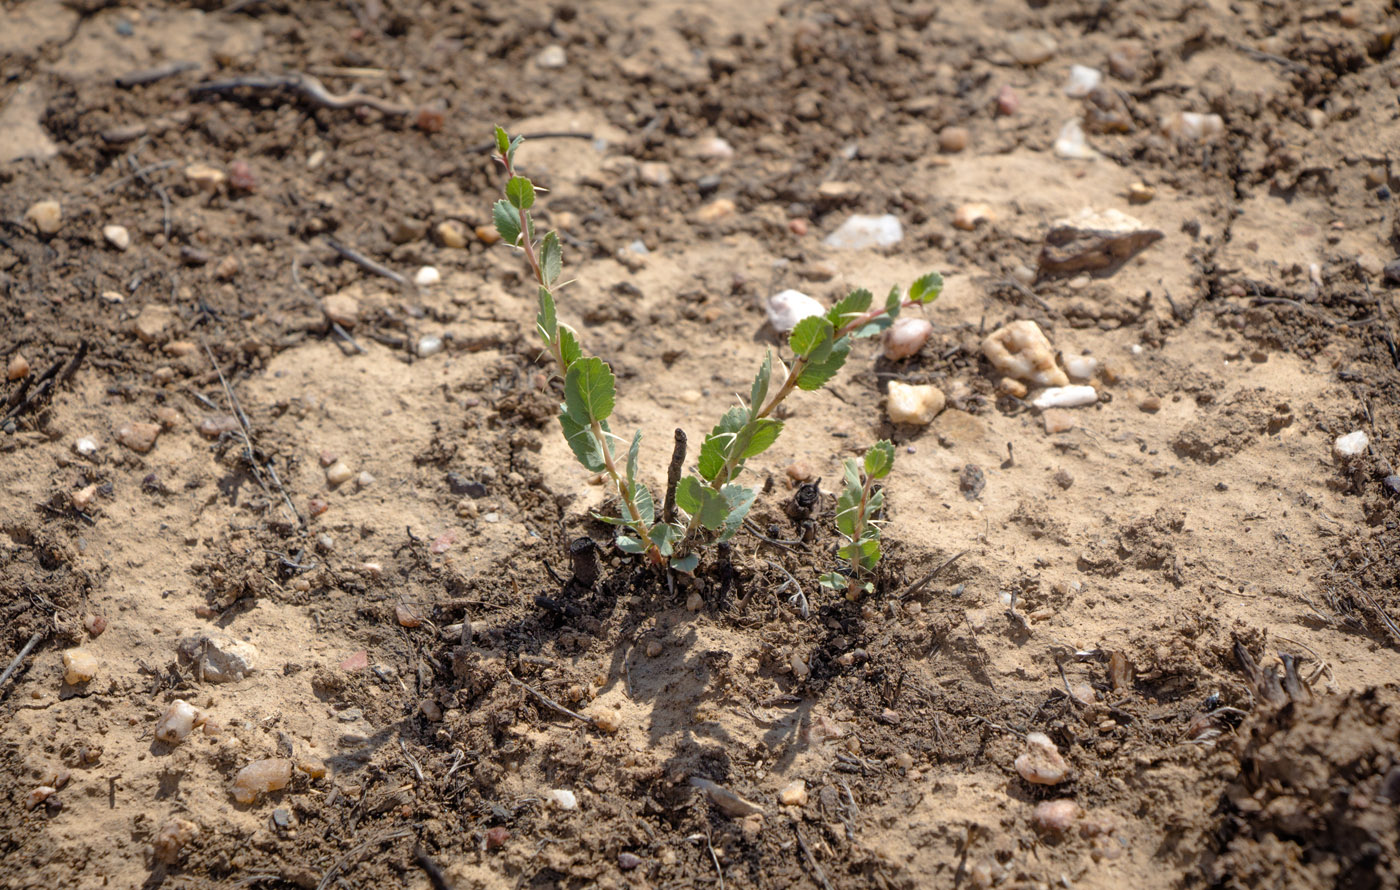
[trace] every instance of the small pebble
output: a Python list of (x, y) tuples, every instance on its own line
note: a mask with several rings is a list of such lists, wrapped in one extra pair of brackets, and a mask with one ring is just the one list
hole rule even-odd
[(553, 789), (545, 792), (542, 796), (546, 803), (566, 811), (577, 809), (578, 805), (577, 798), (572, 791), (565, 789)]
[(124, 446), (139, 453), (148, 453), (154, 446), (157, 438), (162, 430), (158, 424), (142, 422), (131, 422), (122, 425), (115, 434), (115, 439)]
[(731, 144), (723, 138), (713, 137), (701, 141), (696, 149), (696, 153), (699, 157), (710, 160), (726, 160), (734, 157), (735, 151)]
[(1144, 398), (1140, 401), (1138, 406), (1140, 410), (1146, 413), (1157, 413), (1161, 408), (1161, 399), (1156, 396), (1149, 396)]
[(45, 785), (41, 785), (30, 791), (25, 800), (25, 809), (33, 809), (48, 800), (53, 794), (57, 793), (57, 789), (51, 786)]
[(322, 300), (322, 308), (328, 320), (347, 329), (353, 329), (358, 320), (358, 301), (351, 296), (337, 293), (329, 295)]
[(217, 280), (224, 281), (231, 281), (237, 274), (240, 267), (240, 263), (236, 256), (228, 255), (221, 259), (214, 269), (214, 276)]
[(1062, 833), (1068, 831), (1082, 814), (1082, 809), (1075, 801), (1067, 799), (1042, 801), (1035, 808), (1033, 819), (1036, 828), (1043, 833)]
[(181, 699), (174, 699), (156, 723), (155, 738), (159, 741), (171, 745), (177, 745), (187, 737), (192, 730), (205, 722), (204, 716), (200, 710)]
[(1074, 484), (1074, 478), (1071, 473), (1064, 469), (1059, 469), (1052, 478), (1052, 481), (1063, 490), (1068, 490)]
[(256, 801), (260, 795), (285, 788), (291, 781), (292, 761), (284, 758), (269, 758), (252, 762), (241, 769), (235, 777), (232, 789), (233, 796), (238, 803), (250, 804)]
[(1014, 115), (1019, 108), (1020, 102), (1019, 96), (1013, 87), (1004, 84), (997, 92), (996, 103), (998, 114), (1005, 116)]
[(650, 161), (640, 164), (638, 171), (639, 178), (646, 184), (659, 187), (669, 185), (673, 180), (673, 175), (669, 165), (663, 162)]
[(686, 609), (691, 612), (698, 612), (704, 607), (704, 597), (697, 591), (693, 591), (687, 596)]
[(799, 653), (794, 652), (790, 655), (789, 664), (795, 678), (800, 682), (805, 680), (810, 674), (810, 668), (806, 662)]
[(695, 217), (698, 222), (709, 224), (714, 223), (733, 215), (737, 208), (733, 200), (721, 198), (700, 207), (696, 212)]
[(440, 282), (441, 278), (440, 272), (436, 267), (430, 266), (423, 266), (416, 271), (414, 278), (415, 284), (420, 287), (429, 287), (435, 285)]
[(50, 200), (42, 200), (31, 205), (27, 210), (24, 217), (26, 221), (32, 224), (39, 233), (46, 235), (55, 235), (61, 226), (62, 218), (61, 207), (58, 201)]
[(1070, 72), (1064, 87), (1065, 94), (1072, 98), (1082, 98), (1089, 95), (1102, 82), (1102, 73), (1097, 69), (1087, 66), (1075, 64), (1071, 66)]
[(826, 245), (840, 249), (864, 249), (874, 247), (889, 247), (901, 241), (904, 235), (903, 227), (898, 218), (889, 214), (878, 216), (854, 215), (846, 220), (823, 240)]
[(616, 713), (609, 711), (602, 711), (592, 716), (593, 725), (602, 732), (610, 734), (618, 732), (621, 727), (621, 722)]
[(794, 218), (789, 220), (788, 225), (789, 231), (796, 236), (805, 236), (809, 230), (809, 225), (806, 219)]
[(1219, 114), (1205, 114), (1189, 112), (1176, 112), (1163, 117), (1161, 124), (1163, 133), (1177, 142), (1204, 142), (1213, 140), (1224, 133), (1224, 120)]
[(101, 635), (106, 630), (108, 623), (106, 618), (102, 616), (89, 613), (84, 617), (84, 625), (86, 630), (91, 637), (95, 638)]
[(1333, 442), (1333, 452), (1338, 461), (1345, 461), (1365, 454), (1369, 445), (1369, 437), (1365, 431), (1357, 430), (1339, 437)]
[(1032, 402), (1033, 406), (1040, 409), (1081, 407), (1098, 403), (1098, 394), (1094, 387), (1087, 385), (1069, 385), (1071, 386), (1050, 387), (1041, 392)]
[(990, 204), (979, 202), (960, 205), (955, 211), (953, 218), (954, 227), (962, 230), (969, 231), (975, 230), (979, 225), (995, 222), (995, 213)]
[(314, 518), (324, 514), (329, 510), (329, 502), (322, 498), (312, 497), (307, 501), (307, 507), (309, 515)]
[(361, 471), (356, 480), (357, 487), (361, 489), (366, 488), (374, 484), (375, 478), (369, 471)]
[(510, 831), (506, 828), (501, 826), (497, 826), (490, 829), (486, 832), (486, 845), (488, 850), (494, 850), (499, 849), (507, 843), (510, 837)]
[(62, 661), (65, 670), (64, 679), (67, 684), (75, 686), (92, 680), (97, 674), (99, 667), (99, 663), (95, 655), (89, 650), (82, 648), (74, 648), (63, 652)]
[(238, 192), (251, 193), (256, 191), (258, 187), (257, 179), (249, 164), (242, 159), (231, 162), (228, 173), (228, 181), (231, 189)]
[(342, 722), (351, 723), (361, 720), (364, 715), (362, 709), (357, 707), (351, 707), (337, 713), (337, 719)]
[(436, 230), (438, 238), (444, 247), (455, 249), (465, 248), (467, 244), (466, 234), (461, 225), (455, 221), (448, 220), (439, 224)]
[(1150, 202), (1155, 196), (1155, 189), (1141, 182), (1135, 182), (1129, 187), (1128, 194), (1129, 201), (1134, 204), (1144, 204)]
[(563, 47), (556, 44), (551, 44), (543, 49), (536, 57), (535, 61), (538, 67), (546, 69), (561, 69), (567, 64), (567, 56)]
[(178, 863), (182, 849), (198, 836), (199, 828), (194, 822), (180, 817), (171, 817), (164, 822), (157, 831), (152, 843), (153, 850), (156, 861), (166, 865), (174, 865)]
[(1049, 60), (1055, 53), (1057, 45), (1053, 38), (1041, 32), (1016, 32), (1009, 35), (1006, 45), (1007, 50), (1017, 63), (1026, 66), (1036, 66)]
[(796, 779), (783, 787), (779, 793), (779, 800), (782, 805), (787, 806), (802, 807), (807, 803), (809, 796), (804, 779)]
[(317, 757), (304, 757), (297, 762), (296, 768), (313, 780), (324, 778), (327, 774), (328, 770), (324, 761)]
[(998, 384), (998, 389), (1003, 393), (1022, 400), (1028, 393), (1028, 387), (1020, 381), (1010, 377), (1002, 377)]
[(1068, 376), (1072, 381), (1085, 382), (1093, 378), (1098, 369), (1099, 362), (1096, 357), (1084, 355), (1073, 356), (1062, 353), (1061, 359)]
[(1017, 320), (1002, 327), (986, 337), (982, 344), (983, 354), (996, 369), (1005, 375), (1022, 381), (1033, 386), (1065, 386), (1069, 379), (1056, 363), (1054, 350), (1045, 334), (1035, 322), (1030, 320)]
[(10, 381), (20, 380), (28, 375), (30, 371), (30, 362), (22, 355), (17, 353), (11, 356), (7, 366), (7, 376)]
[(200, 435), (209, 439), (216, 439), (227, 433), (233, 433), (241, 428), (238, 420), (233, 414), (223, 414), (206, 417), (200, 421), (196, 428)]
[(970, 133), (966, 128), (958, 126), (950, 126), (941, 130), (938, 136), (939, 148), (946, 153), (957, 153), (966, 149), (970, 141)]
[(73, 445), (73, 450), (82, 457), (89, 458), (96, 454), (98, 447), (97, 443), (92, 439), (87, 437), (83, 437), (76, 440)]
[(353, 472), (349, 466), (343, 461), (338, 460), (325, 470), (326, 480), (333, 486), (338, 486), (349, 480), (352, 476)]
[(421, 626), (422, 622), (422, 617), (415, 608), (406, 603), (400, 603), (395, 606), (395, 613), (398, 623), (402, 626), (408, 628), (415, 628)]
[(648, 642), (645, 652), (648, 657), (657, 657), (662, 654), (663, 649), (662, 645), (659, 641), (653, 640)]
[(618, 857), (618, 864), (620, 869), (626, 871), (635, 869), (642, 865), (643, 860), (635, 854), (628, 852), (621, 852)]
[(892, 360), (902, 360), (918, 354), (933, 332), (932, 324), (925, 319), (913, 317), (900, 317), (883, 335), (883, 353), (886, 358)]
[(1027, 782), (1035, 784), (1052, 785), (1061, 783), (1068, 777), (1069, 768), (1052, 740), (1043, 733), (1033, 732), (1026, 737), (1026, 752), (1015, 758), (1015, 769)]
[(474, 232), (479, 241), (487, 245), (491, 245), (496, 243), (502, 239), (495, 227), (483, 225), (475, 227)]
[(922, 426), (929, 424), (946, 406), (946, 397), (940, 389), (930, 384), (905, 384), (899, 381), (891, 381), (888, 387), (886, 403), (886, 411), (892, 423), (901, 423)]
[(188, 180), (198, 188), (208, 192), (215, 192), (222, 186), (227, 177), (223, 171), (211, 165), (202, 163), (197, 163), (185, 167), (185, 174)]
[(1071, 430), (1076, 426), (1075, 416), (1061, 409), (1050, 409), (1042, 413), (1042, 420), (1047, 434), (1054, 434)]
[(433, 335), (426, 335), (419, 339), (417, 346), (417, 352), (420, 357), (428, 357), (442, 352), (444, 347), (444, 342), (441, 337)]
[(788, 478), (795, 482), (804, 482), (809, 481), (816, 475), (808, 463), (799, 460), (788, 466), (785, 471)]
[(443, 715), (442, 708), (437, 702), (431, 699), (424, 699), (419, 706), (420, 713), (430, 722), (441, 722)]
[(70, 496), (73, 507), (80, 512), (86, 511), (91, 504), (97, 492), (97, 484), (93, 483), (76, 492), (73, 492)]
[(123, 251), (127, 250), (131, 243), (131, 239), (128, 229), (124, 226), (112, 224), (103, 227), (102, 233), (106, 241), (118, 251)]
[(805, 317), (822, 315), (827, 311), (821, 303), (809, 296), (796, 290), (788, 289), (771, 296), (767, 302), (767, 317), (774, 330), (779, 333), (788, 333)]
[(1099, 156), (1098, 152), (1089, 145), (1079, 120), (1074, 118), (1063, 125), (1053, 145), (1053, 152), (1059, 158), (1072, 160), (1096, 160)]

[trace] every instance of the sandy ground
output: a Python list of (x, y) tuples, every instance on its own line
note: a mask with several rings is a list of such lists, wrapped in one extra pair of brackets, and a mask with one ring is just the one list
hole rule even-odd
[[(0, 13), (0, 360), (16, 370), (0, 391), (0, 669), (34, 642), (0, 690), (1, 887), (715, 887), (1394, 887), (1400, 884), (1400, 677), (1396, 275), (1400, 67), (1391, 48), (1400, 13), (1383, 3), (911, 3), (241, 4), (21, 2)], [(793, 287), (829, 304), (856, 286), (881, 294), (933, 269), (947, 277), (923, 351), (895, 362), (864, 342), (828, 390), (794, 395), (779, 444), (756, 460), (754, 525), (689, 578), (661, 576), (622, 554), (593, 513), (615, 505), (575, 462), (553, 419), (560, 396), (534, 338), (534, 294), (519, 255), (478, 235), (501, 184), (485, 149), (494, 122), (530, 135), (518, 163), (543, 187), (538, 219), (562, 231), (569, 278), (559, 313), (619, 375), (614, 430), (643, 430), (643, 477), (661, 489), (675, 427), (698, 442), (781, 339), (765, 321), (768, 297)], [(834, 567), (832, 518), (841, 462), (883, 437), (899, 448), (887, 489), (886, 561), (873, 596), (849, 603), (815, 581)], [(1016, 319), (1035, 320), (1063, 356), (1093, 355), (1100, 401), (1055, 420), (1000, 389), (981, 340)], [(1036, 275), (1048, 230), (1085, 208), (1125, 212), (1163, 237), (1108, 271)], [(938, 385), (949, 406), (927, 427), (889, 424), (883, 399), (890, 380)], [(853, 213), (896, 215), (905, 233), (894, 247), (840, 250), (822, 240)], [(1013, 765), (1035, 731), (1050, 737), (1070, 769), (1059, 785), (1028, 785)], [(231, 77), (309, 74), (356, 107), (337, 108), (291, 89), (200, 89)], [(288, 787), (244, 804), (230, 794), (238, 770), (265, 757), (295, 764)], [(813, 542), (788, 514), (792, 469), (823, 478)], [(157, 718), (178, 698), (209, 718), (177, 745), (156, 740)], [(569, 545), (583, 535), (597, 542), (604, 572), (592, 586), (570, 582)], [(432, 265), (441, 281), (405, 287), (345, 259), (336, 242), (408, 278)], [(1179, 112), (1219, 115), (1221, 130), (1196, 141), (1164, 127)], [(1054, 147), (1067, 121), (1082, 122), (1094, 159), (1065, 159)], [(251, 672), (216, 683), (209, 650), (242, 649)], [(1099, 68), (1103, 87), (1086, 98), (1065, 95), (1071, 64)], [(63, 656), (79, 646), (97, 659), (92, 680), (67, 684)], [(1079, 811), (1062, 832), (1035, 815), (1045, 800), (1073, 800)], [(604, 733), (540, 703), (537, 693), (611, 725)], [(753, 807), (724, 806), (690, 780), (718, 782)], [(148, 451), (122, 444), (136, 423), (160, 432)], [(1342, 460), (1334, 440), (1359, 429), (1367, 446)], [(972, 202), (991, 217), (969, 231), (953, 221)], [(812, 604), (808, 618), (790, 600), (789, 575)], [(33, 205), (59, 202), (53, 232)], [(928, 586), (911, 584), (957, 555)]]

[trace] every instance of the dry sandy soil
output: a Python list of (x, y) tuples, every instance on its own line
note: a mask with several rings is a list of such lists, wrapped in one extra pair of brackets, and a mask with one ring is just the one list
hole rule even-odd
[[(29, 887), (1400, 887), (1400, 569), (1397, 565), (1397, 288), (1383, 270), (1400, 249), (1397, 7), (1374, 0), (931, 2), (242, 2), (233, 4), (18, 0), (0, 12), (0, 359), (27, 359), (29, 375), (0, 384), (0, 669), (34, 643), (0, 689), (0, 887)], [(766, 297), (791, 286), (827, 302), (860, 285), (880, 293), (935, 268), (948, 278), (922, 353), (893, 363), (865, 342), (830, 390), (793, 399), (783, 439), (757, 462), (756, 525), (675, 585), (620, 553), (592, 514), (609, 503), (572, 460), (552, 418), (560, 393), (537, 360), (532, 292), (519, 256), (475, 236), (501, 184), (484, 147), (496, 122), (519, 132), (584, 135), (530, 141), (518, 160), (545, 187), (539, 218), (563, 230), (570, 276), (560, 313), (619, 374), (618, 428), (644, 430), (644, 476), (661, 481), (677, 425), (698, 441), (780, 340), (764, 322)], [(810, 544), (786, 512), (794, 463), (834, 485), (841, 461), (883, 436), (900, 449), (887, 489), (887, 559), (875, 594), (852, 604), (815, 584), (834, 565), (829, 492)], [(1026, 401), (1000, 394), (981, 337), (1015, 318), (1037, 321), (1061, 351), (1098, 357), (1101, 399), (1053, 434)], [(1128, 212), (1165, 236), (1110, 273), (1030, 279), (1051, 221), (1087, 208)], [(940, 385), (950, 405), (929, 427), (891, 427), (882, 400), (893, 379)], [(229, 793), (242, 766), (272, 756), (327, 768), (247, 805)], [(834, 250), (822, 239), (853, 212), (899, 217), (905, 238), (885, 250)], [(1027, 785), (1013, 765), (1031, 731), (1049, 735), (1072, 770), (1059, 786)], [(225, 78), (290, 72), (360, 98), (341, 109), (287, 88), (198, 89)], [(176, 746), (155, 739), (156, 718), (178, 697), (206, 711), (210, 722)], [(1169, 139), (1160, 122), (1179, 111), (1220, 114), (1224, 130), (1202, 141)], [(252, 673), (217, 684), (200, 651), (251, 643)], [(431, 264), (442, 281), (406, 287), (343, 258), (328, 237), (406, 277)], [(595, 540), (604, 570), (592, 585), (571, 577), (570, 544)], [(1085, 100), (1064, 94), (1071, 63), (1103, 69), (1105, 89)], [(1072, 799), (1083, 812), (1063, 833), (1036, 823), (1038, 802)], [(1056, 135), (1082, 119), (1096, 160), (1057, 158)], [(98, 660), (95, 678), (67, 685), (62, 654), (80, 645)], [(986, 202), (995, 218), (969, 232), (951, 224), (964, 203)], [(1362, 455), (1337, 461), (1333, 440), (1358, 429), (1370, 438)], [(117, 441), (124, 425), (159, 425), (145, 453)], [(534, 692), (616, 727), (609, 734), (541, 704)], [(60, 203), (57, 231), (40, 232), (31, 204)], [(694, 777), (721, 784), (751, 808), (698, 792)], [(332, 487), (321, 457), (344, 460), (352, 479)], [(966, 127), (967, 147), (940, 151), (940, 133)], [(325, 323), (354, 300), (347, 339)], [(800, 778), (807, 800), (784, 806), (778, 792)], [(812, 603), (805, 619), (791, 601), (790, 573)], [(958, 553), (962, 556), (919, 591), (911, 584)], [(125, 251), (103, 237), (110, 224), (128, 228)], [(442, 337), (442, 352), (417, 355), (422, 337)]]

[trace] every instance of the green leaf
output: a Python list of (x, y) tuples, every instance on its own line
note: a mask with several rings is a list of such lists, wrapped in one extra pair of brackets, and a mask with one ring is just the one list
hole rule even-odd
[(515, 155), (518, 149), (525, 141), (525, 137), (518, 135), (512, 139), (506, 154), (509, 162), (513, 164)]
[(632, 489), (633, 502), (636, 507), (644, 525), (649, 528), (655, 523), (655, 508), (653, 495), (647, 486), (643, 484), (636, 484)]
[(900, 294), (899, 287), (896, 285), (891, 288), (886, 300), (886, 310), (892, 317), (897, 315), (902, 306), (902, 299)]
[(616, 545), (622, 550), (627, 553), (634, 554), (642, 554), (647, 552), (648, 548), (646, 544), (639, 540), (633, 537), (624, 535), (618, 535), (615, 540)]
[(702, 477), (708, 481), (713, 480), (725, 465), (739, 431), (743, 429), (748, 419), (748, 412), (737, 406), (728, 411), (703, 442), (698, 460), (698, 468)]
[(562, 253), (559, 239), (557, 233), (551, 231), (543, 239), (540, 258), (541, 270), (546, 286), (552, 285), (562, 274)]
[(839, 301), (826, 313), (825, 317), (830, 321), (834, 328), (839, 329), (867, 311), (872, 304), (873, 296), (869, 290), (863, 289), (856, 289)]
[(911, 301), (921, 304), (930, 303), (938, 298), (944, 285), (942, 275), (936, 272), (932, 272), (921, 277), (912, 284), (909, 290), (909, 297)]
[(495, 138), (498, 151), (503, 158), (509, 149), (510, 144), (510, 140), (505, 130), (499, 126), (495, 126)]
[(590, 472), (602, 472), (605, 468), (601, 444), (593, 434), (589, 424), (580, 424), (565, 412), (561, 412), (558, 417), (566, 440), (579, 462)]
[(797, 379), (797, 387), (805, 391), (814, 391), (819, 389), (838, 372), (845, 362), (851, 349), (849, 338), (843, 336), (822, 360), (810, 360)]
[(504, 242), (513, 246), (518, 243), (520, 236), (520, 226), (518, 212), (505, 200), (499, 200), (493, 206), (492, 211), (495, 227)]
[(695, 476), (687, 475), (678, 482), (676, 493), (676, 504), (688, 514), (693, 516), (699, 512), (703, 497), (701, 491), (706, 486)]
[(892, 469), (895, 457), (894, 445), (889, 440), (881, 440), (873, 445), (867, 452), (864, 458), (864, 465), (866, 476), (875, 479), (885, 478)]
[(776, 441), (783, 427), (783, 422), (770, 418), (764, 418), (746, 425), (746, 429), (752, 431), (746, 436), (747, 440), (741, 455), (741, 459), (748, 459), (764, 451)]
[(767, 351), (751, 389), (749, 416), (751, 421), (756, 418), (766, 400), (772, 373), (772, 350)]
[(535, 192), (533, 184), (528, 178), (520, 176), (514, 176), (507, 182), (505, 193), (510, 205), (519, 210), (527, 210), (533, 205), (535, 198)]
[(685, 530), (673, 524), (661, 523), (654, 526), (650, 532), (650, 537), (662, 556), (670, 556), (673, 551), (675, 543)]
[(796, 355), (803, 357), (809, 356), (824, 343), (831, 341), (834, 335), (834, 328), (829, 320), (821, 316), (810, 316), (799, 321), (790, 335), (789, 344)]
[(566, 325), (558, 325), (557, 330), (559, 339), (560, 351), (563, 363), (566, 368), (570, 367), (582, 357), (582, 349), (573, 330)]
[(851, 562), (862, 570), (867, 571), (873, 570), (881, 557), (880, 542), (876, 539), (865, 539), (858, 542), (853, 542), (842, 547), (838, 552), (839, 556)]
[(854, 539), (862, 492), (858, 486), (847, 486), (838, 498), (837, 505), (836, 524), (839, 532), (849, 539)]
[(555, 303), (551, 293), (545, 288), (541, 287), (539, 291), (539, 311), (537, 315), (537, 329), (546, 343), (552, 345), (558, 333), (558, 327)]
[(846, 485), (854, 487), (858, 489), (862, 487), (861, 483), (859, 466), (854, 459), (846, 459), (843, 463), (843, 478)]
[(677, 571), (687, 574), (692, 574), (698, 565), (700, 557), (698, 553), (692, 553), (682, 557), (675, 559), (670, 562), (670, 566)]
[(717, 530), (724, 522), (729, 513), (729, 506), (726, 498), (719, 493), (708, 487), (702, 487), (701, 492), (701, 506), (698, 514), (701, 525), (710, 530)]
[(838, 572), (831, 572), (820, 575), (819, 582), (823, 587), (838, 591), (843, 591), (847, 589), (848, 585), (848, 581), (847, 577)]
[(848, 335), (854, 339), (862, 339), (877, 335), (893, 325), (895, 317), (889, 314), (882, 314), (863, 324)]
[(614, 407), (615, 389), (614, 377), (607, 364), (597, 357), (579, 358), (571, 363), (565, 381), (565, 411), (576, 423), (586, 426), (592, 421), (600, 421), (609, 417)]
[(722, 487), (721, 493), (725, 500), (729, 511), (723, 523), (723, 530), (719, 540), (726, 541), (732, 538), (741, 529), (743, 521), (752, 507), (757, 493), (756, 490), (739, 484), (730, 484)]
[(640, 446), (642, 438), (642, 432), (639, 430), (635, 432), (633, 440), (629, 449), (626, 468), (626, 480), (629, 486), (635, 483), (637, 471)]

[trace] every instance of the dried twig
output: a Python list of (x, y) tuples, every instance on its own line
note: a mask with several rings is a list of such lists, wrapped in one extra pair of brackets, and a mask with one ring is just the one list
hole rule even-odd
[(0, 690), (2, 690), (11, 676), (16, 670), (22, 661), (44, 636), (46, 632), (42, 630), (34, 632), (0, 677)]
[(428, 854), (421, 846), (416, 846), (414, 854), (415, 862), (426, 874), (434, 890), (452, 890), (452, 886), (442, 869), (430, 858)]
[(901, 597), (901, 599), (908, 599), (920, 592), (940, 574), (969, 551), (965, 549), (956, 554), (910, 586)]
[(327, 235), (322, 237), (325, 243), (340, 254), (368, 271), (388, 278), (403, 287), (410, 287), (410, 282), (406, 277), (371, 259), (363, 254)]
[(45, 395), (50, 393), (58, 386), (70, 379), (85, 356), (90, 344), (85, 340), (79, 343), (78, 349), (70, 359), (57, 361), (39, 377), (37, 386), (25, 397), (29, 389), (28, 378), (10, 399), (12, 405), (5, 415), (5, 419), (13, 419), (34, 408)]
[(819, 863), (817, 862), (802, 833), (799, 825), (794, 821), (794, 828), (799, 846), (809, 866), (824, 890), (833, 890), (832, 886)]
[(368, 107), (389, 115), (401, 116), (410, 113), (411, 108), (374, 96), (355, 93), (339, 95), (333, 94), (315, 77), (308, 74), (293, 73), (284, 75), (252, 75), (216, 81), (208, 81), (192, 86), (189, 91), (192, 96), (207, 93), (226, 93), (245, 88), (260, 91), (289, 91), (300, 95), (316, 105), (337, 110)]
[(796, 593), (789, 597), (789, 603), (799, 609), (803, 618), (810, 618), (810, 609), (808, 601), (799, 583), (781, 564), (768, 559), (767, 564), (782, 573), (788, 580), (773, 592), (779, 594), (790, 585), (796, 587)]
[(593, 719), (580, 714), (562, 705), (515, 677), (511, 672), (507, 670), (506, 677), (509, 682), (529, 693), (546, 706), (558, 712), (590, 725), (594, 725)]
[(147, 85), (189, 71), (198, 69), (200, 65), (196, 62), (190, 61), (176, 61), (149, 69), (132, 72), (115, 78), (116, 85), (122, 88), (131, 88), (136, 86)]
[(337, 860), (326, 872), (316, 886), (316, 890), (325, 890), (347, 866), (352, 860), (371, 847), (412, 834), (410, 829), (400, 829), (395, 831), (373, 837), (358, 845)]

